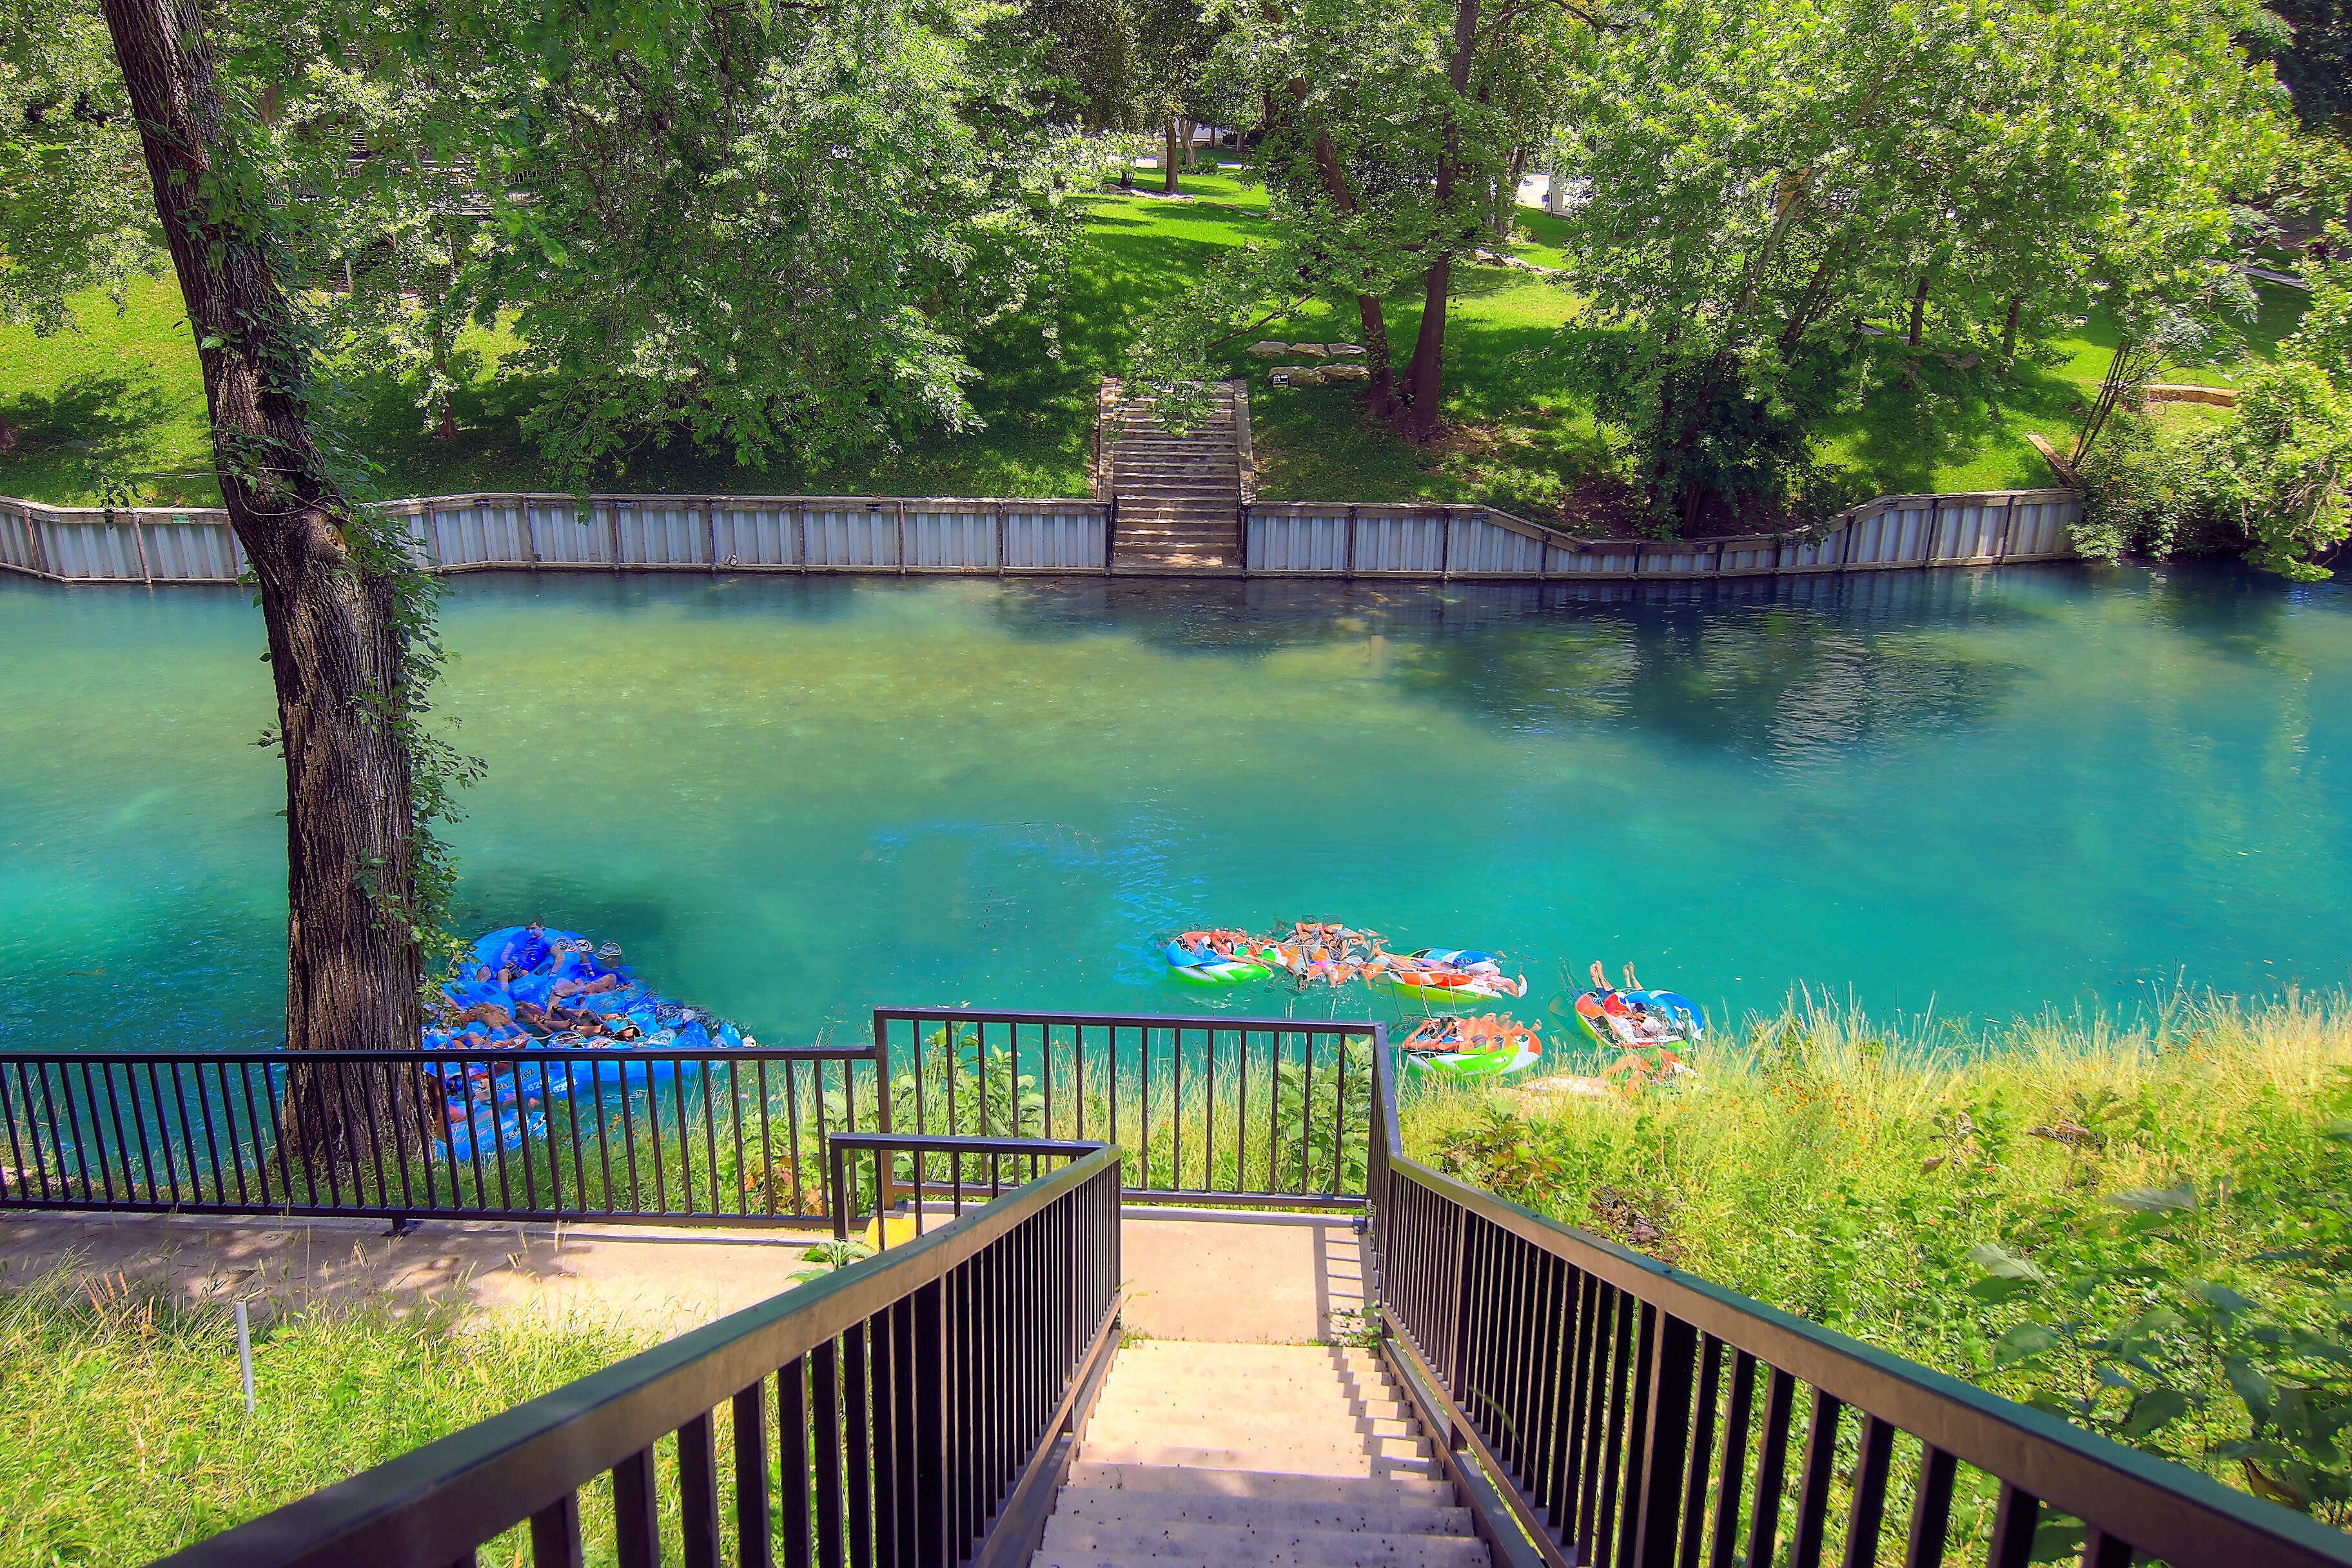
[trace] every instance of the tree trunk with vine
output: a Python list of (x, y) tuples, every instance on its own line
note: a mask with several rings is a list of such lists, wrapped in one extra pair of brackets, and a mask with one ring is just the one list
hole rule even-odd
[[(415, 571), (387, 525), (361, 512), (341, 494), (313, 435), (307, 338), (293, 310), (265, 194), (238, 166), (201, 7), (194, 0), (104, 0), (105, 15), (139, 128), (158, 210), (200, 354), (219, 485), (231, 524), (253, 571), (279, 708), (275, 740), (286, 760), (289, 884), (287, 1043), (291, 1051), (415, 1048), (419, 1038), (421, 965), (415, 909), (418, 839), (409, 727), (415, 700), (404, 575)], [(425, 1113), (413, 1072), (298, 1068), (289, 1079), (282, 1137), (303, 1156), (352, 1163), (421, 1146), (405, 1134)]]

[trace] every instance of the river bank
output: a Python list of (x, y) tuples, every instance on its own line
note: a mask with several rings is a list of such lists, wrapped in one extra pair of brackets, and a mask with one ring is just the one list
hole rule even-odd
[(2336, 1522), (2351, 1523), (2352, 1481), (2339, 1443), (2352, 1404), (2352, 998), (2340, 993), (2264, 1001), (2180, 998), (2137, 1024), (2051, 1018), (1980, 1030), (1887, 1030), (1859, 1013), (1804, 1005), (1749, 1023), (1706, 1055), (1696, 1086), (1596, 1102), (1518, 1089), (1439, 1090), (1404, 1112), (1407, 1151), (1540, 1212), (1602, 1234), (1778, 1307)]

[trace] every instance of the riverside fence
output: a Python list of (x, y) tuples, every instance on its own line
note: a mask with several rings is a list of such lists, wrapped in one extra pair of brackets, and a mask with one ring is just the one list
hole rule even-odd
[[(391, 500), (380, 509), (404, 521), (416, 562), (436, 574), (485, 570), (911, 574), (1117, 574), (1117, 500), (818, 497), (595, 496), (488, 494)], [(2070, 526), (2080, 520), (2080, 498), (2068, 489), (1878, 497), (1809, 531), (1685, 541), (1581, 538), (1489, 507), (1322, 502), (1251, 502), (1237, 509), (1234, 523), (1244, 574), (1265, 576), (1558, 582), (1687, 580), (1985, 565), (2073, 559)], [(61, 584), (224, 584), (236, 581), (247, 564), (221, 510), (194, 508), (57, 508), (0, 496), (0, 568)]]

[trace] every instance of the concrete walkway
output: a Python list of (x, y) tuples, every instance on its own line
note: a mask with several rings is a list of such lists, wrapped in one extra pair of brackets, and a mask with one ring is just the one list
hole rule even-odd
[[(189, 1305), (247, 1300), (268, 1312), (376, 1300), (404, 1308), (436, 1300), (469, 1310), (614, 1318), (675, 1335), (782, 1291), (819, 1233), (594, 1225), (563, 1226), (427, 1221), (404, 1237), (387, 1237), (383, 1221), (29, 1214), (0, 1219), (0, 1289), (16, 1288), (64, 1268), (81, 1278), (120, 1277), (155, 1288)], [(1197, 1211), (1133, 1212), (1124, 1226), (1129, 1331), (1150, 1338), (1299, 1344), (1328, 1337), (1362, 1299), (1360, 1255), (1349, 1218), (1281, 1215), (1202, 1219)]]

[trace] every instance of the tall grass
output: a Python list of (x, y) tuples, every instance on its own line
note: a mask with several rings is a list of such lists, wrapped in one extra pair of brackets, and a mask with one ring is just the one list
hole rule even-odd
[(2342, 1453), (2352, 1398), (2352, 999), (2336, 994), (2273, 999), (2183, 998), (2146, 1020), (2042, 1018), (1972, 1037), (1922, 1026), (1888, 1029), (1853, 1011), (1800, 1001), (1705, 1057), (1695, 1086), (1591, 1100), (1522, 1089), (1440, 1089), (1414, 1098), (1402, 1113), (1408, 1152), (1557, 1218), (1601, 1232), (1759, 1300), (2339, 1522), (2352, 1522), (2352, 1478)]
[[(0, 1292), (0, 1568), (139, 1563), (166, 1553), (609, 1364), (649, 1342), (646, 1333), (603, 1320), (463, 1319), (446, 1304), (399, 1311), (381, 1302), (347, 1309), (315, 1306), (256, 1324), (257, 1412), (244, 1411), (232, 1315), (226, 1307), (180, 1308), (144, 1288), (65, 1269)], [(520, 1539), (483, 1556), (485, 1563), (521, 1560)]]

